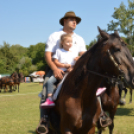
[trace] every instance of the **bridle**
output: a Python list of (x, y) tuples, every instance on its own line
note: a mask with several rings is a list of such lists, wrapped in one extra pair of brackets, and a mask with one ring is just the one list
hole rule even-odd
[(111, 79), (115, 82), (122, 81), (124, 80), (124, 77), (121, 69), (120, 68), (118, 63), (116, 62), (109, 49), (107, 51), (111, 61), (113, 62), (115, 66), (119, 71), (120, 72), (122, 73), (118, 76), (119, 77), (113, 76), (111, 78), (111, 76), (103, 74), (93, 71), (92, 71), (88, 69), (87, 70), (85, 65), (84, 67), (84, 71), (86, 71), (95, 75), (96, 75), (106, 78)]

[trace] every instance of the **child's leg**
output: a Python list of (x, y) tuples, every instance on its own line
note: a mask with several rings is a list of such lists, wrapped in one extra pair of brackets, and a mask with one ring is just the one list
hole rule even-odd
[(48, 95), (46, 96), (51, 97), (52, 96), (54, 89), (53, 87), (54, 83), (58, 80), (53, 76), (51, 76), (48, 81), (47, 80), (46, 86), (48, 93)]
[(53, 74), (52, 70), (51, 70), (46, 74), (45, 79), (43, 85), (43, 89), (41, 93), (42, 97), (41, 95), (41, 100), (40, 101), (41, 103), (45, 102), (48, 92), (47, 89), (46, 84), (49, 79)]
[(41, 107), (45, 108), (49, 108), (50, 107), (55, 106), (54, 101), (53, 103), (52, 97), (51, 97), (54, 90), (53, 87), (54, 83), (58, 80), (53, 76), (51, 76), (47, 82), (46, 84), (46, 88), (48, 92), (47, 98), (48, 97), (45, 102), (41, 104)]

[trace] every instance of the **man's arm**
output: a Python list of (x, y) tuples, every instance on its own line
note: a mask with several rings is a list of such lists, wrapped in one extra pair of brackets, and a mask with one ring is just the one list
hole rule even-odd
[(57, 67), (52, 60), (52, 52), (47, 52), (46, 50), (45, 55), (45, 59), (48, 65), (52, 70), (54, 75), (57, 79), (62, 79), (63, 78), (62, 74), (64, 74), (64, 71), (57, 68)]

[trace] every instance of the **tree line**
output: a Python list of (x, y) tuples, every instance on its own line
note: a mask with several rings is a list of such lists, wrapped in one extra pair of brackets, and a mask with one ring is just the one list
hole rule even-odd
[[(31, 45), (27, 48), (22, 46), (18, 44), (14, 45), (11, 45), (5, 42), (0, 47), (0, 74), (8, 73), (10, 74), (15, 71), (20, 72), (21, 72), (26, 76), (33, 72), (34, 71), (41, 70), (45, 70), (46, 63), (44, 57), (45, 43), (38, 43), (35, 45)], [(130, 45), (127, 45), (130, 50), (130, 51), (132, 54), (133, 57), (134, 55), (134, 0), (128, 0), (128, 6), (126, 7), (123, 2), (122, 2), (118, 8), (114, 8), (114, 12), (112, 16), (113, 18), (107, 25), (107, 29), (103, 29), (107, 32), (112, 32), (115, 30), (119, 31), (119, 34), (122, 34), (122, 37), (125, 42)], [(86, 46), (88, 50), (92, 45), (93, 45), (96, 43), (100, 36), (98, 34), (95, 39), (94, 39), (87, 45)]]
[(15, 45), (11, 45), (5, 42), (0, 47), (0, 74), (8, 73), (10, 74), (15, 71), (20, 72), (21, 72), (26, 76), (27, 76), (34, 71), (39, 70), (44, 70), (46, 63), (44, 59), (44, 57), (45, 43), (38, 43), (35, 45), (31, 45), (27, 48), (17, 44)]

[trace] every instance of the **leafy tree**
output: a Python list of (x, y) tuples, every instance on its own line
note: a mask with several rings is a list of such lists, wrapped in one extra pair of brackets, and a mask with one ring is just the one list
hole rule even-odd
[(23, 55), (27, 55), (26, 54), (27, 49), (19, 45), (14, 45), (10, 46), (10, 44), (9, 44), (5, 42), (4, 41), (3, 45), (0, 46), (0, 55), (1, 59), (0, 60), (0, 66), (1, 64), (0, 69), (1, 70), (0, 73), (10, 73), (14, 72), (18, 63), (20, 59)]
[(20, 71), (18, 72), (21, 72), (26, 76), (30, 75), (29, 74), (37, 69), (37, 67), (32, 65), (32, 59), (28, 57), (22, 57), (19, 62), (19, 65), (18, 63), (16, 69)]
[(24, 56), (27, 56), (27, 51), (28, 49), (24, 47), (20, 46), (22, 45), (17, 44), (16, 45), (12, 45), (10, 48), (10, 51), (14, 53), (15, 56), (19, 59), (20, 59)]
[(113, 17), (115, 21), (112, 20), (112, 22), (111, 20), (109, 25), (108, 23), (108, 31), (112, 31), (117, 30), (121, 33), (122, 33), (127, 37), (129, 44), (134, 45), (133, 41), (134, 39), (134, 0), (128, 0), (128, 7), (125, 6), (123, 2), (121, 3), (119, 8), (115, 8), (115, 10), (112, 16)]
[(35, 45), (30, 45), (30, 48), (29, 46), (27, 54), (32, 60), (32, 64), (37, 66), (37, 70), (44, 70), (45, 68), (46, 63), (44, 58), (45, 44), (46, 43), (39, 43)]
[(14, 70), (13, 66), (14, 62), (14, 55), (13, 54), (10, 50), (10, 45), (8, 43), (4, 42), (4, 45), (0, 47), (1, 59), (1, 64), (3, 65), (2, 68), (4, 67), (5, 68), (3, 72), (4, 73), (9, 73), (13, 71)]

